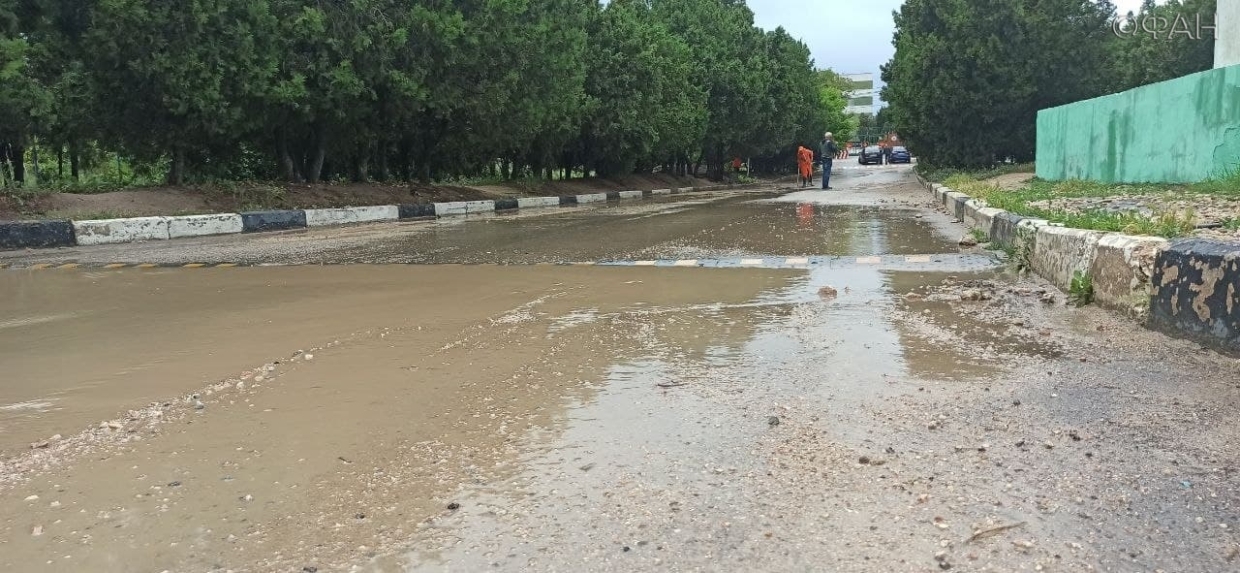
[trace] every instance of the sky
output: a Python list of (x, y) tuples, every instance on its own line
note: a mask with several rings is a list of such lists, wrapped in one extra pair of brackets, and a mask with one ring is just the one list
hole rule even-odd
[[(904, 0), (829, 0), (825, 2), (800, 0), (748, 0), (747, 4), (755, 14), (755, 24), (770, 31), (782, 25), (792, 36), (801, 38), (809, 47), (818, 68), (830, 68), (839, 73), (873, 73), (877, 88), (881, 86), (879, 67), (891, 59), (894, 49), (891, 42), (894, 29), (892, 15)], [(1142, 0), (1112, 0), (1121, 14), (1139, 7)]]

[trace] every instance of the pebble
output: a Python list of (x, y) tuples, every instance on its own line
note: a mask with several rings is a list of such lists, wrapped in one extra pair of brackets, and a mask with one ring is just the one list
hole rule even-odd
[(304, 357), (304, 359), (308, 361), (313, 359), (314, 355), (312, 354), (305, 354)]
[(31, 535), (34, 536), (41, 536), (43, 533), (43, 526), (39, 525), (33, 527)]
[(29, 502), (30, 501), (34, 501), (39, 499), (39, 495), (31, 495), (27, 497), (26, 496), (25, 501)]

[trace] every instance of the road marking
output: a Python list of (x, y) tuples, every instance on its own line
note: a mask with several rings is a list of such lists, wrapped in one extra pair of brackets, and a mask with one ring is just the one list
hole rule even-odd
[(906, 257), (906, 262), (913, 263), (927, 263), (931, 262), (931, 257), (928, 255), (910, 255)]
[(135, 268), (141, 268), (145, 269), (154, 268), (158, 266), (157, 264), (151, 263), (145, 263), (136, 265), (135, 264)]
[(181, 266), (184, 268), (200, 268), (206, 266), (205, 264), (201, 263), (188, 263), (190, 264), (185, 264)]
[(56, 267), (59, 269), (72, 269), (76, 268), (80, 266), (78, 263), (67, 263)]
[(745, 266), (751, 266), (762, 265), (765, 261), (762, 259), (743, 259), (740, 261), (740, 265)]
[(110, 264), (106, 264), (103, 268), (108, 269), (112, 269), (123, 268), (129, 265), (125, 263), (114, 263)]
[(674, 266), (682, 267), (691, 266), (697, 266), (698, 262), (697, 260), (679, 260), (674, 263), (673, 267)]
[(857, 257), (857, 264), (881, 264), (881, 257), (875, 256), (869, 257)]
[(594, 262), (574, 262), (569, 264), (572, 264), (570, 265), (583, 266), (587, 266), (596, 265), (596, 263)]
[(636, 261), (633, 266), (654, 266), (658, 263), (655, 261)]
[(800, 258), (786, 258), (786, 264), (791, 265), (804, 265), (809, 263), (809, 258), (798, 257)]

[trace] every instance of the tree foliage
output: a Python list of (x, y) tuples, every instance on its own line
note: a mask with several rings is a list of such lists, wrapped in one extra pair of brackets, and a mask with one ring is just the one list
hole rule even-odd
[[(895, 16), (894, 58), (882, 67), (883, 99), (890, 104), (888, 120), (924, 162), (947, 166), (978, 167), (1009, 159), (1022, 162), (1034, 159), (1036, 114), (1041, 110), (1207, 69), (1212, 65), (1212, 42), (1180, 38), (1169, 41), (1165, 33), (1156, 39), (1114, 33), (1117, 14), (1108, 0), (907, 0)], [(1200, 13), (1212, 23), (1215, 0), (1175, 0), (1155, 8), (1149, 1), (1142, 11), (1172, 18), (1177, 13)]]
[(16, 166), (6, 180), (21, 180), (24, 149), (34, 143), (69, 157), (74, 172), (97, 153), (119, 154), (135, 162), (165, 166), (169, 184), (211, 179), (278, 178), (301, 183), (344, 178), (359, 180), (439, 180), (487, 174), (550, 176), (555, 171), (617, 175), (655, 170), (718, 174), (733, 156), (774, 158), (826, 129), (847, 130), (840, 89), (815, 70), (807, 47), (781, 29), (765, 31), (753, 25), (753, 14), (742, 0), (521, 0), (74, 0), (0, 0), (0, 147)]

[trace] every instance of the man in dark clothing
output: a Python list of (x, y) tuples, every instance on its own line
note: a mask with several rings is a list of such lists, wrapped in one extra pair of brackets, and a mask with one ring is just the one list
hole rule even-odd
[(822, 181), (822, 189), (826, 190), (832, 189), (829, 185), (829, 181), (834, 158), (838, 150), (833, 138), (832, 133), (826, 132), (820, 146), (820, 152), (819, 156), (822, 163), (823, 170)]

